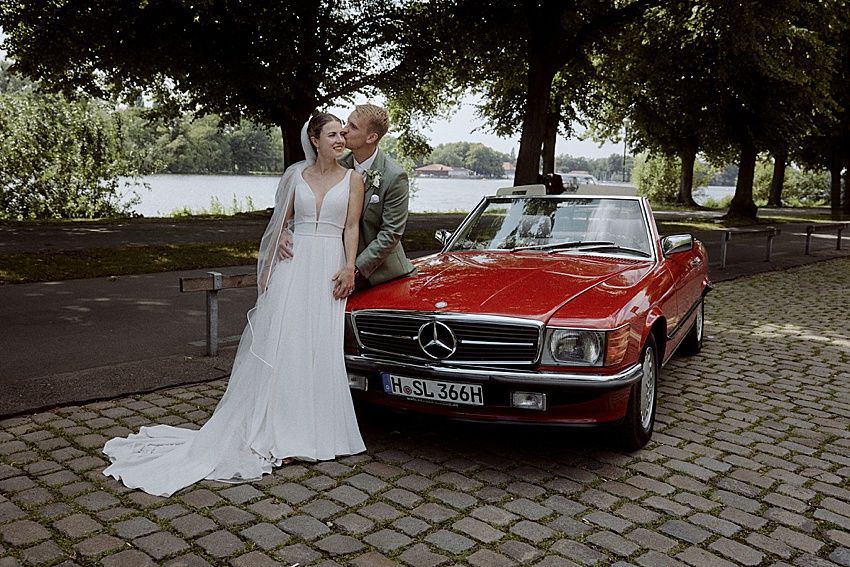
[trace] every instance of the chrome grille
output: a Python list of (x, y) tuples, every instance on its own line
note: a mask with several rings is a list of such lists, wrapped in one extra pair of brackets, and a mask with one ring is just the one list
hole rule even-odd
[(537, 359), (543, 326), (537, 322), (504, 317), (450, 314), (419, 313), (363, 310), (353, 312), (353, 322), (358, 341), (365, 353), (371, 352), (411, 359), (433, 362), (435, 358), (424, 351), (419, 340), (420, 328), (435, 321), (449, 328), (456, 341), (456, 348), (452, 354), (439, 360), (454, 364), (503, 364), (514, 365), (533, 364)]

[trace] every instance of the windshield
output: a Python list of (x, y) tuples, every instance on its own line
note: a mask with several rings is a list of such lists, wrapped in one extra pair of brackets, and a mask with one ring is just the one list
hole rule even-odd
[(603, 252), (631, 254), (648, 257), (652, 255), (647, 227), (639, 201), (626, 199), (570, 197), (495, 197), (487, 199), (486, 205), (478, 209), (474, 217), (464, 224), (451, 246), (450, 251), (475, 250), (540, 250), (548, 252)]

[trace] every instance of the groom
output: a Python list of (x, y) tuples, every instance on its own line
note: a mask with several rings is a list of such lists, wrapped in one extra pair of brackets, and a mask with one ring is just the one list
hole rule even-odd
[[(355, 288), (364, 289), (400, 277), (413, 274), (416, 269), (406, 257), (401, 242), (408, 216), (409, 184), (407, 175), (401, 166), (378, 148), (378, 144), (389, 128), (389, 116), (383, 108), (370, 104), (362, 104), (355, 107), (342, 131), (347, 147), (351, 152), (340, 158), (339, 163), (345, 167), (354, 169), (363, 176), (365, 191), (357, 258)], [(334, 291), (337, 296), (339, 284), (337, 280)]]

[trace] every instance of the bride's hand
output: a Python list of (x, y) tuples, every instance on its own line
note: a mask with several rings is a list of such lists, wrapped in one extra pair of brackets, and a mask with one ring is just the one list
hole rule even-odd
[(345, 266), (334, 275), (332, 279), (335, 283), (333, 293), (334, 298), (339, 299), (344, 299), (351, 295), (354, 289), (355, 275), (355, 268), (353, 267)]

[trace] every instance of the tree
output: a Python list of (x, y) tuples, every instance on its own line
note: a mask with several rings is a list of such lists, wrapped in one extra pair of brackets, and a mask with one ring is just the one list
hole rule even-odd
[(601, 91), (607, 104), (595, 118), (601, 135), (617, 132), (624, 117), (631, 118), (630, 137), (635, 151), (650, 150), (682, 159), (679, 201), (692, 204), (693, 165), (699, 152), (705, 153), (713, 163), (726, 163), (737, 154), (740, 170), (729, 216), (755, 218), (756, 208), (752, 198), (752, 182), (756, 156), (766, 149), (779, 154), (812, 127), (812, 115), (829, 111), (830, 99), (824, 87), (832, 73), (832, 52), (821, 33), (840, 19), (834, 2), (814, 4), (808, 0), (779, 0), (768, 3), (742, 2), (735, 0), (687, 0), (669, 2), (647, 11), (643, 20), (629, 26), (621, 41), (602, 51), (600, 75), (604, 80)]
[(103, 99), (112, 95), (132, 104), (144, 92), (154, 100), (156, 114), (176, 119), (181, 110), (219, 114), (226, 123), (237, 124), (243, 117), (259, 124), (281, 127), (286, 165), (304, 157), (300, 145), (300, 128), (312, 112), (359, 92), (372, 92), (374, 87), (405, 76), (398, 58), (398, 32), (404, 7), (392, 0), (326, 0), (269, 2), (265, 0), (184, 2), (176, 0), (49, 2), (23, 2), (0, 0), (0, 26), (8, 35), (3, 45), (19, 74), (41, 80), (45, 88), (74, 97), (83, 91)]
[(444, 0), (417, 4), (403, 46), (404, 57), (415, 79), (388, 93), (404, 124), (412, 124), (412, 118), (438, 111), (451, 101), (443, 98), (433, 106), (422, 100), (422, 93), (455, 93), (459, 90), (470, 89), (485, 98), (478, 110), (489, 120), (488, 128), (500, 135), (521, 133), (515, 184), (537, 183), (544, 139), (552, 130), (551, 116), (558, 116), (561, 128), (568, 131), (575, 116), (573, 102), (584, 94), (591, 47), (598, 42), (609, 41), (625, 23), (635, 19), (650, 5), (661, 4), (660, 0), (637, 0), (622, 2), (592, 0), (520, 2), (504, 0)]
[(707, 11), (708, 26), (718, 39), (719, 66), (725, 70), (712, 94), (717, 97), (717, 116), (721, 118), (720, 136), (735, 146), (740, 154), (738, 182), (727, 216), (754, 219), (757, 209), (753, 201), (752, 190), (756, 160), (762, 150), (782, 153), (791, 141), (798, 140), (815, 127), (813, 116), (832, 113), (832, 101), (828, 89), (834, 69), (834, 50), (824, 42), (823, 30), (838, 22), (843, 16), (834, 10), (834, 3), (818, 3), (825, 9), (814, 10), (810, 2), (803, 0), (780, 0), (764, 4), (741, 3), (730, 0), (714, 0), (713, 10)]
[(504, 162), (508, 160), (508, 156), (500, 153), (480, 143), (462, 142), (439, 144), (424, 161), (425, 164), (440, 164), (452, 167), (465, 167), (482, 176), (493, 177), (504, 177)]
[(275, 143), (280, 137), (279, 129), (266, 129), (260, 128), (249, 122), (243, 120), (239, 127), (230, 130), (228, 138), (234, 171), (239, 173), (260, 172), (277, 172), (283, 170), (282, 154), (276, 150)]
[(469, 149), (470, 144), (467, 142), (453, 142), (455, 143), (441, 144), (437, 146), (426, 160), (427, 163), (436, 164), (440, 164), (456, 168), (465, 167), (465, 162)]
[(662, 203), (674, 203), (678, 194), (680, 173), (680, 164), (677, 159), (661, 154), (657, 156), (649, 154), (643, 154), (637, 159), (633, 176), (635, 184), (639, 194), (649, 197), (653, 202)]
[[(850, 215), (850, 86), (846, 80), (850, 71), (850, 20), (847, 16), (850, 11), (850, 7), (845, 1), (828, 2), (833, 12), (838, 11), (845, 16), (837, 21), (831, 20), (831, 24), (825, 33), (826, 41), (835, 48), (835, 68), (828, 85), (830, 100), (834, 101), (835, 107), (832, 113), (820, 113), (815, 116), (815, 126), (802, 140), (794, 158), (810, 169), (815, 171), (826, 169), (830, 174), (830, 200), (832, 218), (838, 220), (843, 212)], [(842, 208), (841, 197), (841, 174), (844, 169), (844, 203)]]
[(61, 96), (47, 95), (34, 91), (0, 94), (0, 218), (11, 219), (94, 218), (129, 214), (135, 199), (122, 193), (119, 177), (136, 177), (147, 172), (141, 167), (145, 157), (128, 151), (124, 144), (123, 125), (120, 115), (107, 112), (106, 108), (89, 101), (68, 102)]
[(465, 161), (465, 166), (480, 176), (493, 177), (504, 177), (504, 160), (502, 155), (488, 147), (479, 143), (470, 144), (470, 148)]
[(10, 61), (2, 60), (0, 63), (0, 94), (5, 93), (19, 93), (25, 91), (30, 90), (35, 87), (32, 82), (21, 78), (15, 74), (11, 73), (9, 69), (11, 65)]

